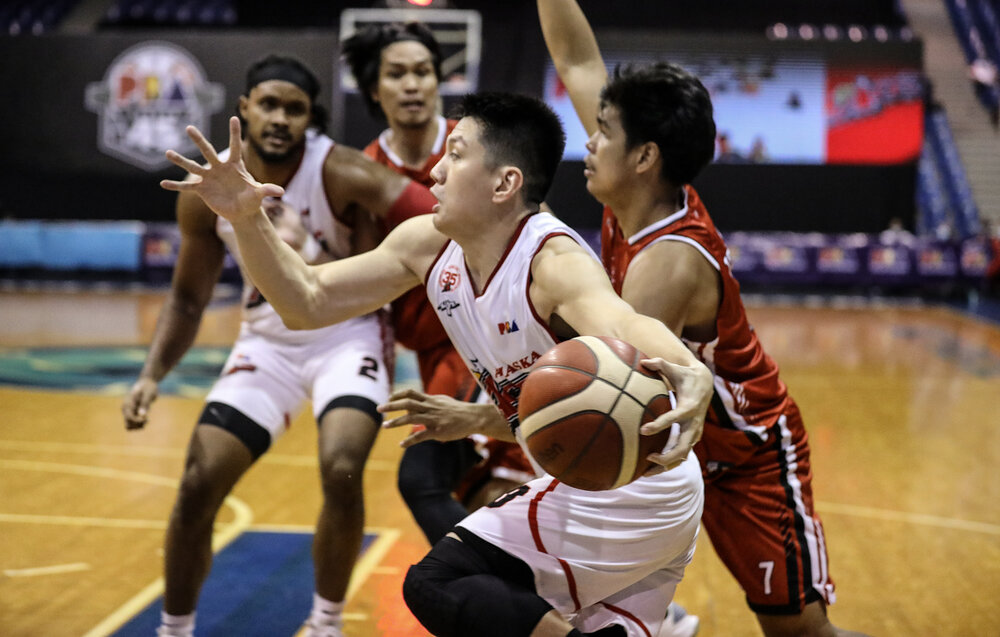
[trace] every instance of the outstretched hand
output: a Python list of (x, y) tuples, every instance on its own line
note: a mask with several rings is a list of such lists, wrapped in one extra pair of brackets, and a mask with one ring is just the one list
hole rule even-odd
[(433, 440), (445, 442), (462, 439), (470, 435), (479, 433), (498, 438), (511, 437), (506, 421), (493, 405), (469, 403), (444, 395), (431, 395), (412, 389), (406, 389), (393, 393), (388, 402), (377, 407), (380, 413), (402, 411), (406, 413), (383, 423), (383, 428), (394, 428), (407, 425), (414, 426), (414, 430), (400, 443), (402, 447), (409, 447), (427, 440)]
[(203, 165), (184, 157), (173, 150), (166, 150), (166, 156), (170, 161), (189, 173), (189, 178), (183, 181), (163, 180), (159, 183), (163, 189), (180, 192), (191, 191), (200, 196), (207, 206), (220, 216), (232, 222), (251, 217), (259, 213), (262, 200), (267, 197), (279, 197), (285, 193), (280, 186), (268, 183), (263, 184), (255, 180), (246, 169), (242, 157), (241, 129), (239, 119), (235, 116), (230, 119), (229, 126), (230, 137), (228, 158), (222, 162), (213, 146), (195, 126), (187, 126), (186, 132), (199, 149), (207, 163)]
[(660, 373), (674, 390), (677, 400), (675, 407), (642, 427), (640, 432), (644, 435), (651, 435), (671, 427), (675, 428), (666, 447), (661, 454), (650, 454), (646, 459), (660, 466), (650, 470), (650, 474), (662, 471), (660, 467), (670, 470), (680, 465), (693, 447), (700, 439), (703, 431), (705, 416), (714, 391), (713, 376), (705, 366), (700, 364), (695, 367), (682, 366), (670, 363), (661, 358), (643, 359), (640, 363), (649, 369)]

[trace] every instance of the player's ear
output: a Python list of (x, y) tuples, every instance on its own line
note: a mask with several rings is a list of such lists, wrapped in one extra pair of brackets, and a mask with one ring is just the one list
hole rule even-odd
[(635, 149), (636, 165), (636, 171), (639, 173), (644, 173), (655, 168), (661, 156), (659, 146), (654, 142), (650, 141), (640, 145)]
[(493, 200), (497, 203), (508, 200), (519, 192), (520, 192), (523, 185), (523, 174), (520, 169), (514, 166), (504, 166), (499, 171), (499, 177), (494, 191)]
[(238, 112), (241, 119), (244, 123), (248, 120), (247, 115), (247, 110), (249, 106), (249, 101), (247, 96), (241, 95), (238, 102)]

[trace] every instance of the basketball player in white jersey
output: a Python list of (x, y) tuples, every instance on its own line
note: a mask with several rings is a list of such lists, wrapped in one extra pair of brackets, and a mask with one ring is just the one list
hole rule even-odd
[[(317, 524), (313, 547), (316, 592), (308, 632), (311, 637), (340, 637), (341, 613), (347, 586), (363, 537), (362, 471), (382, 419), (375, 407), (388, 396), (389, 374), (382, 318), (373, 312), (307, 331), (291, 331), (246, 276), (246, 264), (229, 221), (216, 216), (195, 193), (181, 191), (176, 204), (181, 243), (170, 292), (161, 314), (145, 364), (122, 408), (128, 429), (144, 427), (159, 383), (190, 347), (221, 271), (227, 246), (245, 275), (241, 332), (192, 434), (183, 476), (165, 540), (164, 609), (159, 635), (192, 635), (199, 591), (210, 567), (213, 522), (222, 502), (240, 478), (290, 424), (308, 399), (318, 425), (319, 455), (324, 502)], [(267, 214), (300, 264), (333, 261), (370, 247), (360, 230), (370, 218), (428, 212), (434, 201), (427, 189), (364, 157), (359, 151), (338, 145), (317, 129), (324, 118), (316, 101), (319, 85), (311, 71), (294, 58), (269, 56), (249, 68), (245, 94), (239, 98), (238, 113), (246, 125), (247, 139), (234, 156), (255, 178), (282, 185), (281, 201), (266, 201)]]
[[(281, 196), (281, 187), (256, 181), (238, 159), (241, 146), (239, 121), (231, 120), (230, 158), (223, 161), (196, 128), (188, 128), (207, 162), (204, 166), (168, 150), (167, 157), (191, 174), (189, 181), (161, 181), (164, 188), (199, 195), (213, 211), (231, 222), (251, 278), (289, 325), (302, 329), (334, 323), (375, 310), (421, 282), (464, 361), (508, 420), (507, 439), (517, 436), (517, 395), (532, 361), (561, 339), (579, 335), (606, 335), (621, 338), (653, 357), (648, 363), (665, 375), (677, 392), (677, 407), (645, 427), (650, 432), (678, 426), (677, 444), (648, 459), (663, 466), (623, 488), (584, 493), (545, 475), (471, 514), (408, 571), (403, 596), (418, 619), (435, 635), (525, 637), (656, 634), (675, 588), (693, 554), (702, 505), (703, 487), (696, 457), (688, 451), (698, 439), (711, 393), (711, 374), (661, 322), (638, 314), (615, 294), (599, 262), (575, 232), (549, 214), (538, 211), (560, 160), (565, 138), (557, 116), (536, 98), (502, 94), (467, 95), (459, 110), (460, 120), (447, 139), (447, 153), (433, 170), (433, 193), (440, 202), (433, 213), (405, 221), (370, 253), (311, 267), (280, 239), (259, 205), (264, 196)], [(520, 328), (500, 335), (497, 325), (508, 321)]]

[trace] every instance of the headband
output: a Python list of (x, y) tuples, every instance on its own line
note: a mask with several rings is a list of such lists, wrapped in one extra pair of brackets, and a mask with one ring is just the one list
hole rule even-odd
[(271, 80), (278, 80), (288, 82), (299, 87), (314, 101), (318, 93), (318, 83), (313, 75), (309, 71), (294, 63), (282, 60), (272, 60), (257, 68), (250, 71), (247, 76), (246, 95), (250, 92), (254, 87), (263, 82)]

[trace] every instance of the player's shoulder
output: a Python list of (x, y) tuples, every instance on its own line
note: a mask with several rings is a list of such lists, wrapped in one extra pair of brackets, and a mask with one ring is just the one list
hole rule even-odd
[(352, 175), (386, 174), (392, 172), (385, 166), (375, 161), (367, 154), (353, 147), (343, 144), (336, 144), (330, 151), (325, 159), (324, 169), (335, 174)]
[(374, 160), (355, 148), (338, 143), (329, 153), (323, 166), (324, 180), (335, 189), (346, 193), (369, 192), (405, 178), (389, 168)]

